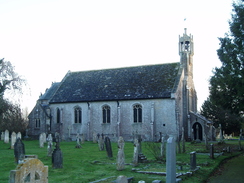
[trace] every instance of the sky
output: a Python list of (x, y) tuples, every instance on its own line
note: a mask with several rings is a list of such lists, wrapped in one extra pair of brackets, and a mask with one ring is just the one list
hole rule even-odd
[(187, 28), (187, 33), (193, 35), (194, 44), (193, 71), (195, 88), (198, 96), (198, 110), (209, 95), (208, 87), (213, 68), (221, 66), (216, 51), (219, 47), (218, 37), (223, 37), (229, 30), (228, 22), (231, 18), (232, 0), (207, 0), (203, 1), (189, 0), (174, 0), (170, 1), (162, 0), (46, 0), (0, 0), (0, 58), (10, 61), (15, 68), (15, 71), (27, 81), (22, 98), (15, 94), (15, 99), (21, 101), (22, 107), (27, 107), (30, 113), (41, 93), (51, 86), (52, 82), (60, 82), (68, 71), (79, 71), (126, 67), (142, 65), (160, 64), (180, 61), (178, 46), (179, 36), (184, 34), (184, 28)]

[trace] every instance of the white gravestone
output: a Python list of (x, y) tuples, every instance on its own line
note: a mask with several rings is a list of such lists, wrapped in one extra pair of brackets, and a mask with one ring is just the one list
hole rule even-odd
[(11, 149), (14, 149), (14, 145), (16, 141), (16, 133), (14, 132), (12, 132), (11, 137)]
[(4, 135), (5, 133), (4, 139), (4, 143), (9, 143), (9, 131), (7, 130), (5, 130), (5, 131)]

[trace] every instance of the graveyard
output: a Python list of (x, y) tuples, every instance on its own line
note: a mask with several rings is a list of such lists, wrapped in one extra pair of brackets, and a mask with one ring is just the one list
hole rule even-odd
[[(162, 182), (166, 182), (166, 165), (171, 166), (176, 172), (177, 178), (181, 179), (181, 182), (204, 182), (224, 160), (238, 155), (242, 153), (242, 145), (240, 140), (232, 138), (234, 139), (219, 141), (205, 143), (205, 142), (198, 143), (194, 141), (192, 142), (185, 142), (185, 146), (176, 143), (171, 150), (176, 152), (175, 166), (166, 164), (171, 161), (166, 162), (166, 149), (161, 157), (160, 153), (161, 142), (141, 142), (141, 152), (145, 156), (144, 159), (135, 163), (133, 158), (135, 151), (135, 146), (134, 142), (124, 142), (120, 139), (119, 143), (114, 141), (111, 142), (111, 149), (109, 153), (107, 153), (106, 148), (101, 149), (99, 143), (90, 141), (79, 142), (73, 141), (68, 142), (64, 141), (58, 142), (58, 148), (62, 153), (62, 165), (54, 167), (52, 158), (50, 155), (50, 144), (46, 141), (42, 147), (38, 140), (23, 139), (22, 141), (25, 147), (25, 154), (31, 156), (36, 155), (43, 165), (48, 167), (48, 182), (52, 183), (61, 182), (65, 183), (96, 182), (104, 183), (107, 182), (115, 182), (120, 175), (124, 175), (132, 182), (138, 182), (142, 180), (150, 183), (156, 180), (160, 180)], [(14, 152), (11, 143), (5, 143), (1, 140), (0, 151), (0, 159), (2, 164), (0, 167), (1, 176), (0, 177), (0, 182), (9, 182), (10, 174), (10, 170), (15, 170), (17, 165)], [(124, 160), (117, 161), (117, 154), (124, 156)], [(53, 150), (55, 150), (55, 143), (53, 143)], [(165, 145), (165, 149), (169, 147)], [(122, 148), (124, 151), (120, 152)]]

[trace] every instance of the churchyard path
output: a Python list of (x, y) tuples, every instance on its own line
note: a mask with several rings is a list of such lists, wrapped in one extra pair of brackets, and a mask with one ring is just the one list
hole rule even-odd
[(229, 160), (225, 163), (219, 167), (215, 174), (206, 182), (211, 183), (244, 183), (244, 154), (242, 154), (238, 156)]

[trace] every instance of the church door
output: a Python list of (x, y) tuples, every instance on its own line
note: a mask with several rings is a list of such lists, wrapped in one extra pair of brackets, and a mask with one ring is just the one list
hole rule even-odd
[(202, 137), (203, 132), (202, 131), (202, 125), (200, 123), (196, 122), (193, 124), (193, 130), (194, 140), (197, 140), (198, 139), (202, 141), (203, 138)]

